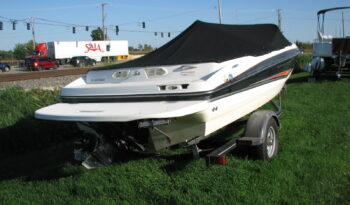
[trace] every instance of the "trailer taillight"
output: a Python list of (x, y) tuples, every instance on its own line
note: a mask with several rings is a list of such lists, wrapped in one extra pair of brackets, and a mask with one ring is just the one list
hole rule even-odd
[(227, 163), (227, 159), (226, 155), (222, 156), (211, 156), (211, 157), (207, 159), (207, 164), (210, 165), (216, 164), (221, 165), (226, 165)]

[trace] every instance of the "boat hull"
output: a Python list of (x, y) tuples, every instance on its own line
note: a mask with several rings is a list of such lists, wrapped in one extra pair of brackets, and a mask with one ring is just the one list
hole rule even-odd
[(195, 138), (208, 136), (214, 132), (254, 111), (272, 100), (281, 90), (285, 84), (286, 81), (290, 75), (290, 73), (283, 78), (282, 78), (265, 83), (262, 85), (254, 87), (234, 94), (230, 96), (209, 102), (207, 108), (196, 113), (172, 120), (169, 125), (161, 125), (156, 127), (162, 131), (160, 132), (156, 129), (149, 128), (150, 138), (148, 146), (149, 150), (154, 151), (183, 142), (187, 142)]
[[(260, 62), (231, 79), (227, 78), (224, 83), (218, 85), (213, 90), (187, 93), (179, 93), (159, 95), (108, 96), (88, 97), (84, 96), (80, 97), (68, 97), (62, 98), (64, 102), (46, 107), (36, 111), (35, 116), (40, 119), (81, 122), (102, 123), (113, 123), (117, 126), (118, 124), (127, 123), (134, 126), (131, 129), (143, 128), (147, 130), (147, 136), (136, 136), (133, 138), (148, 138), (143, 141), (146, 151), (154, 151), (181, 143), (187, 143), (196, 138), (204, 139), (214, 132), (256, 110), (274, 98), (281, 90), (290, 76), (292, 72), (295, 62), (295, 58), (298, 53), (295, 49), (291, 49), (276, 55)], [(145, 127), (140, 127), (140, 123), (145, 121), (160, 120), (165, 119), (171, 122), (168, 124), (152, 125)], [(208, 75), (209, 80), (213, 78), (217, 81), (223, 77), (227, 76), (222, 69), (219, 69), (212, 74)], [(201, 82), (205, 85), (207, 77), (201, 78)], [(227, 70), (235, 68), (235, 65), (229, 65)], [(121, 139), (128, 136), (116, 136)], [(102, 137), (107, 134), (101, 133)]]

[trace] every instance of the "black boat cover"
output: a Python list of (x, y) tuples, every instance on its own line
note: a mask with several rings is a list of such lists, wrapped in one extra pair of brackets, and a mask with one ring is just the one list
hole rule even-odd
[(166, 65), (170, 65), (194, 63), (217, 62), (221, 62), (245, 56), (257, 56), (269, 53), (275, 50), (281, 49), (291, 44), (283, 35), (277, 26), (272, 24), (246, 25), (234, 25), (216, 24), (196, 21), (188, 28), (172, 40), (154, 51), (144, 56), (137, 59), (120, 64), (99, 68), (103, 70), (108, 69), (135, 67), (140, 67)]

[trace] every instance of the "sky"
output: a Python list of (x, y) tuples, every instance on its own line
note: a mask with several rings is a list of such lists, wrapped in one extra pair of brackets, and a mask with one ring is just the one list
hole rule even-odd
[[(35, 23), (35, 37), (37, 43), (55, 41), (76, 41), (91, 40), (91, 30), (102, 26), (102, 3), (106, 3), (105, 7), (105, 24), (108, 29), (108, 37), (112, 40), (128, 40), (130, 46), (136, 47), (140, 44), (149, 44), (155, 47), (159, 47), (173, 38), (197, 20), (215, 23), (219, 23), (218, 6), (218, 0), (107, 0), (103, 1), (89, 0), (57, 0), (53, 1), (47, 0), (0, 0), (0, 20), (3, 24), (3, 30), (0, 30), (0, 50), (12, 50), (17, 43), (25, 43), (32, 39), (32, 32), (26, 28), (26, 24), (33, 16)], [(280, 9), (282, 18), (282, 30), (287, 39), (293, 42), (297, 41), (312, 42), (316, 37), (317, 19), (316, 14), (318, 10), (335, 7), (350, 6), (350, 1), (340, 0), (246, 0), (221, 0), (222, 24), (253, 24), (270, 23), (277, 24), (277, 9)], [(326, 15), (329, 20), (325, 26), (329, 35), (337, 36), (342, 35), (341, 12), (332, 12)], [(345, 33), (350, 37), (350, 9), (344, 11), (345, 27)], [(16, 31), (12, 29), (12, 21), (16, 21)], [(115, 28), (117, 24), (120, 32), (116, 35)], [(72, 26), (76, 27), (76, 34), (72, 32)], [(141, 22), (145, 22), (146, 28), (142, 28)], [(89, 31), (85, 31), (85, 26), (89, 26)], [(163, 32), (163, 39), (159, 33)], [(170, 37), (167, 36), (170, 31)]]

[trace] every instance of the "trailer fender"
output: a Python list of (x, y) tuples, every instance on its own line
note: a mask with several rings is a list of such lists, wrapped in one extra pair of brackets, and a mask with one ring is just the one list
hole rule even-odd
[(280, 125), (277, 114), (275, 112), (268, 110), (262, 110), (260, 111), (254, 112), (250, 117), (247, 123), (247, 125), (244, 136), (238, 139), (237, 141), (238, 145), (243, 145), (254, 146), (263, 144), (265, 140), (265, 138), (267, 130), (266, 131), (267, 124), (272, 117), (276, 122), (277, 126), (280, 127)]

